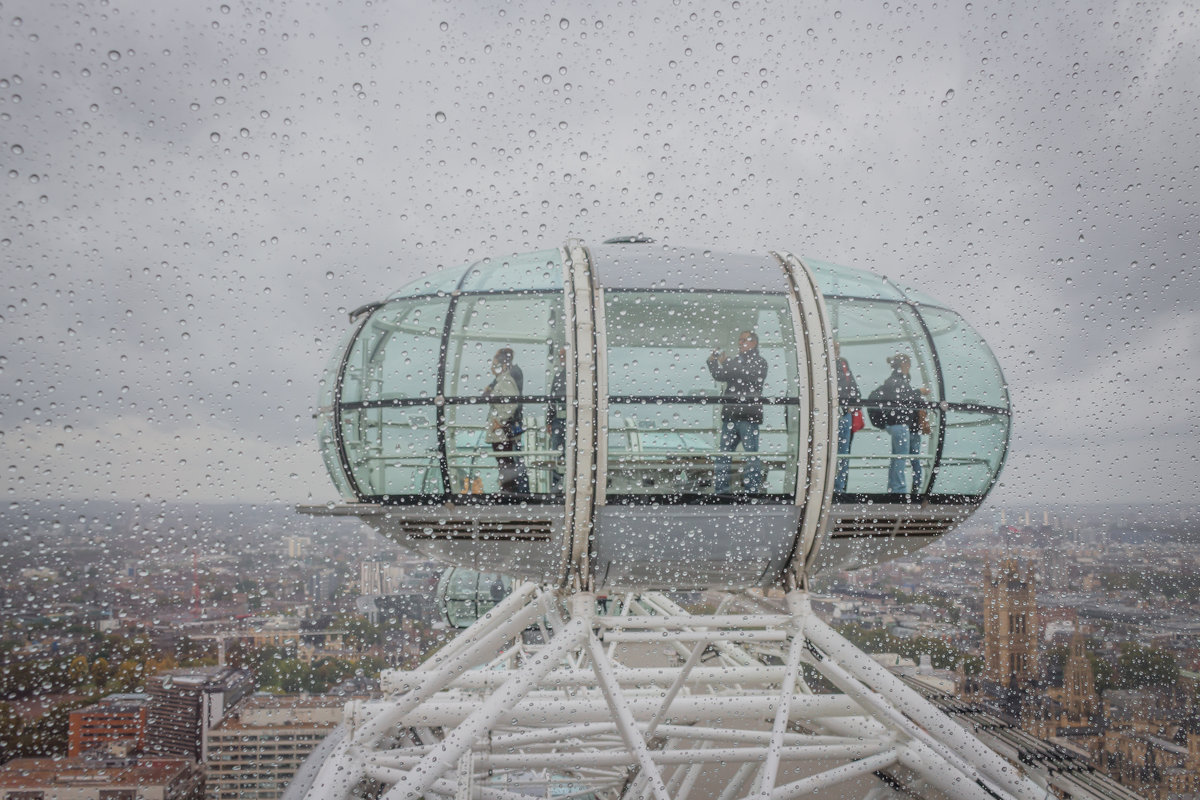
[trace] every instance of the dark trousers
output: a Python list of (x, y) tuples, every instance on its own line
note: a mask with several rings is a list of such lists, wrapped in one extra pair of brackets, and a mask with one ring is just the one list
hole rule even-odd
[[(523, 459), (518, 457), (496, 457), (499, 474), (499, 490), (503, 493), (528, 494), (529, 490), (528, 477)], [(521, 448), (519, 439), (514, 438), (492, 443), (493, 452), (518, 452)]]

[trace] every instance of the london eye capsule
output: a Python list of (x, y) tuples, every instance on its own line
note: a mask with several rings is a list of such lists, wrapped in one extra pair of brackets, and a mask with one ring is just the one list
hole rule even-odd
[(977, 508), (994, 484), (1004, 459), (1010, 428), (1010, 403), (999, 365), (980, 336), (946, 305), (874, 274), (779, 252), (739, 254), (660, 246), (644, 240), (612, 240), (592, 247), (573, 240), (560, 248), (483, 261), (424, 277), (351, 314), (353, 325), (327, 367), (319, 402), (322, 456), (343, 502), (305, 510), (358, 516), (397, 543), (455, 566), (575, 588), (729, 588), (795, 584), (824, 569), (862, 566), (911, 552), (943, 535)]

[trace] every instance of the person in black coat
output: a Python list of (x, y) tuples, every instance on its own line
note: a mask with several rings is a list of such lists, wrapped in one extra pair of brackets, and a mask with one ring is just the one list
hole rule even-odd
[[(722, 427), (719, 445), (721, 452), (733, 452), (740, 443), (744, 452), (757, 452), (759, 448), (759, 427), (763, 419), (762, 393), (767, 371), (767, 361), (758, 353), (758, 335), (749, 330), (740, 332), (738, 343), (739, 355), (728, 359), (723, 352), (714, 351), (707, 360), (707, 366), (714, 380), (725, 383), (722, 411)], [(761, 461), (755, 456), (748, 461), (742, 480), (744, 490), (751, 493), (760, 492), (763, 479)], [(714, 489), (717, 494), (728, 494), (730, 489), (730, 457), (720, 456), (715, 460)]]
[(921, 406), (924, 394), (928, 394), (928, 388), (917, 389), (912, 386), (910, 378), (911, 361), (908, 355), (900, 353), (886, 359), (893, 371), (883, 385), (883, 400), (889, 404), (887, 432), (891, 436), (892, 456), (909, 456), (910, 458), (892, 458), (888, 474), (888, 492), (893, 493), (906, 493), (908, 489), (905, 483), (905, 461), (911, 461), (912, 467), (911, 491), (914, 495), (920, 491), (922, 479), (921, 461), (918, 457), (921, 451), (921, 433), (928, 434), (931, 430), (924, 410)]
[(546, 410), (546, 430), (549, 437), (549, 448), (559, 453), (557, 461), (551, 468), (551, 482), (550, 491), (556, 493), (562, 490), (566, 435), (566, 384), (567, 380), (566, 367), (566, 347), (560, 347), (557, 352), (557, 365), (550, 388), (550, 398)]

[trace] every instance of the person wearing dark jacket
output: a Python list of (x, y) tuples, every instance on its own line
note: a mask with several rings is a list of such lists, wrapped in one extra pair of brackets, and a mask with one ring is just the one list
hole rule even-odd
[[(719, 446), (722, 453), (733, 452), (740, 442), (744, 453), (759, 452), (759, 427), (763, 419), (762, 393), (767, 371), (767, 361), (758, 353), (758, 337), (753, 331), (742, 331), (738, 341), (739, 354), (732, 358), (726, 358), (724, 353), (714, 351), (707, 360), (707, 366), (714, 380), (725, 383), (722, 411), (722, 427)], [(763, 481), (761, 460), (754, 456), (747, 462), (742, 481), (744, 490), (750, 493), (759, 493)], [(731, 458), (719, 455), (715, 461), (714, 490), (717, 494), (728, 494), (730, 489), (730, 470)]]
[(855, 378), (845, 358), (840, 356), (840, 343), (834, 341), (835, 367), (837, 372), (839, 409), (838, 424), (838, 441), (837, 445), (838, 459), (835, 480), (835, 492), (845, 492), (847, 488), (849, 464), (848, 459), (844, 457), (850, 454), (853, 435), (853, 416), (855, 409), (861, 402), (861, 394)]
[(557, 357), (557, 365), (550, 388), (550, 398), (546, 410), (546, 428), (549, 438), (549, 448), (558, 452), (557, 461), (551, 468), (551, 492), (556, 493), (562, 490), (566, 435), (566, 347), (559, 347)]
[[(521, 382), (518, 378), (519, 370), (514, 363), (514, 351), (507, 346), (497, 351), (492, 362), (492, 372), (495, 377), (482, 394), (490, 402), (484, 439), (496, 453), (513, 453), (521, 450), (521, 436), (523, 432), (522, 408), (519, 399), (521, 392)], [(499, 475), (499, 489), (501, 493), (527, 494), (529, 490), (528, 476), (523, 458), (497, 454), (496, 459)]]
[[(929, 434), (930, 429), (925, 410), (919, 407), (922, 402), (922, 395), (929, 393), (927, 388), (916, 389), (912, 386), (910, 378), (911, 361), (908, 355), (901, 353), (888, 358), (887, 362), (893, 371), (884, 383), (883, 401), (889, 404), (887, 431), (891, 437), (892, 455), (888, 476), (888, 493), (904, 493), (908, 491), (905, 482), (905, 461), (911, 461), (912, 467), (911, 491), (914, 495), (920, 491), (922, 479), (921, 463), (919, 457), (921, 450), (921, 433)], [(907, 456), (910, 458), (899, 458), (895, 456)]]

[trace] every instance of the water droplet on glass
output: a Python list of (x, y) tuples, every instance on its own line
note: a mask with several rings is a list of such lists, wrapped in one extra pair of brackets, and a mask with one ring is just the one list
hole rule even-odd
[(569, 29), (570, 24), (568, 18), (562, 18), (559, 22), (560, 29), (565, 30)]
[(445, 21), (441, 21), (439, 25), (439, 29), (443, 31), (447, 31), (449, 27), (449, 23)]
[(945, 100), (952, 100), (955, 95), (955, 91), (952, 89), (948, 89), (945, 94)]
[(552, 79), (549, 74), (545, 74), (541, 77), (541, 81), (545, 84), (549, 84)]
[(446, 113), (439, 111), (435, 113), (434, 117), (437, 122), (442, 123), (446, 121)]
[(220, 141), (220, 134), (217, 132), (212, 132), (209, 137), (211, 141), (215, 143)]
[(239, 136), (242, 138), (248, 138), (250, 134), (249, 130), (246, 128), (241, 128), (239, 131)]
[(13, 144), (10, 149), (13, 154), (18, 155), (22, 154), (24, 152), (22, 146), (18, 144)]
[(589, 157), (589, 155), (586, 151), (582, 151), (581, 153), (580, 151), (579, 157), (581, 161), (587, 161)]
[(110, 50), (107, 54), (108, 60), (115, 62), (121, 60), (121, 55), (119, 51), (115, 50)]

